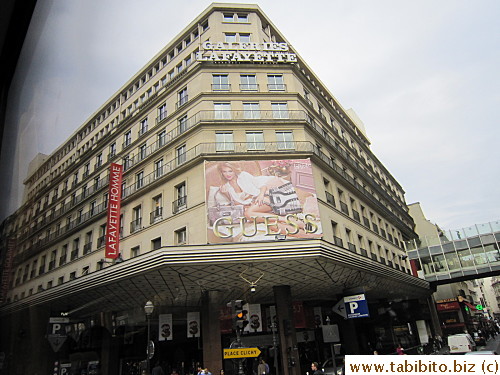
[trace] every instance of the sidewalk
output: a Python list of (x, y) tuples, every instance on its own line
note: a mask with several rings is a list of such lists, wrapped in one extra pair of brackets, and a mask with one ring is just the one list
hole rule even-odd
[(478, 347), (478, 350), (489, 350), (494, 351), (500, 354), (500, 334), (496, 336), (496, 338), (488, 340), (486, 346), (482, 347)]

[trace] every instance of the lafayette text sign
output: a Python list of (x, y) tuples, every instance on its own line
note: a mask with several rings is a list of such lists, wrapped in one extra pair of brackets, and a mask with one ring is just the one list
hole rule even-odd
[(296, 54), (289, 51), (289, 47), (287, 43), (275, 43), (271, 42), (267, 43), (226, 43), (222, 42), (214, 43), (207, 41), (202, 44), (204, 51), (197, 52), (196, 56), (196, 60), (201, 61), (224, 62), (267, 62), (290, 63), (298, 62)]
[(109, 196), (107, 216), (106, 240), (105, 258), (117, 259), (119, 255), (120, 222), (120, 213), (122, 189), (122, 166), (118, 164), (112, 163), (110, 167), (110, 173)]

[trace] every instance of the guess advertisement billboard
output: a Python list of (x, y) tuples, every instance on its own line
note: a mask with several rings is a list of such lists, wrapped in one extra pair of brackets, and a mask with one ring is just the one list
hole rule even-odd
[(292, 160), (257, 160), (205, 162), (205, 179), (207, 210), (207, 234), (209, 243), (220, 243), (271, 240), (275, 240), (275, 236), (280, 235), (281, 239), (304, 238), (322, 238), (322, 230), (310, 159), (294, 159)]
[(107, 215), (106, 237), (105, 258), (115, 259), (118, 258), (119, 254), (120, 223), (120, 213), (122, 189), (122, 166), (118, 164), (112, 163), (110, 167), (110, 179), (108, 196), (109, 198), (108, 202)]

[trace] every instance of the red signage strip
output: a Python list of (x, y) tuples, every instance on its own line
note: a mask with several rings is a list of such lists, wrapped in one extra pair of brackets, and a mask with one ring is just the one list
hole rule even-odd
[(460, 310), (460, 306), (458, 302), (449, 302), (447, 303), (436, 303), (437, 311), (443, 311)]
[(9, 286), (12, 275), (14, 253), (16, 246), (16, 240), (13, 238), (9, 238), (7, 241), (7, 249), (6, 256), (4, 260), (4, 264), (1, 281), (0, 302), (4, 302), (6, 300), (6, 296), (9, 289)]
[(106, 240), (105, 257), (107, 258), (114, 259), (118, 258), (119, 254), (120, 222), (120, 213), (122, 190), (122, 173), (123, 169), (121, 165), (112, 163), (110, 167), (109, 190), (109, 196), (107, 212)]

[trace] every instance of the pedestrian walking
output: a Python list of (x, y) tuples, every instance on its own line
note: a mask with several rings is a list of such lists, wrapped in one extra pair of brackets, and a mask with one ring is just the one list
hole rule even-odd
[(154, 375), (165, 375), (165, 374), (161, 366), (159, 361), (157, 361), (155, 365), (155, 367), (153, 367), (151, 374)]
[(311, 366), (312, 372), (313, 370), (313, 375), (324, 375), (324, 373), (319, 367), (318, 363), (316, 362), (312, 362)]

